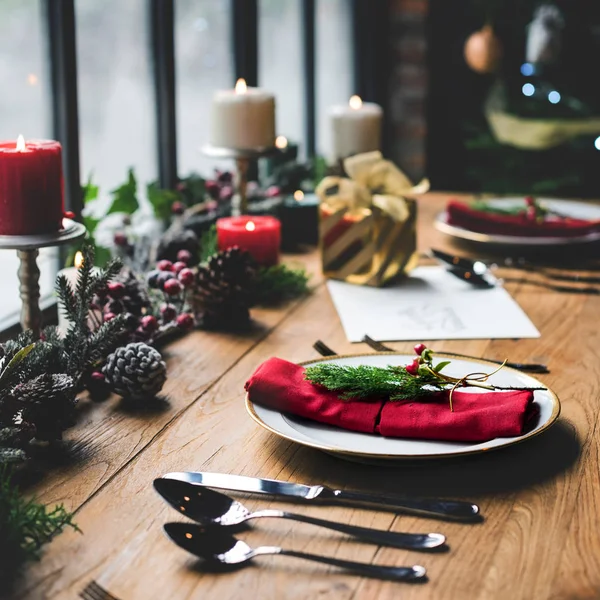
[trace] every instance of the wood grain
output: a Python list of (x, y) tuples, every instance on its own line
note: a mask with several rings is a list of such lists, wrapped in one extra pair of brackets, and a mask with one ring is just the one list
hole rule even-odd
[[(159, 598), (223, 598), (297, 599), (312, 598), (521, 599), (600, 598), (600, 545), (595, 531), (600, 511), (600, 454), (598, 400), (600, 393), (599, 333), (595, 326), (600, 306), (598, 297), (560, 294), (520, 284), (506, 285), (543, 334), (539, 340), (432, 341), (431, 347), (491, 358), (547, 362), (552, 373), (539, 377), (560, 396), (563, 408), (559, 422), (542, 436), (504, 450), (467, 458), (378, 467), (352, 463), (281, 440), (257, 427), (244, 412), (242, 385), (260, 362), (273, 355), (300, 362), (317, 356), (311, 344), (319, 338), (341, 353), (366, 350), (366, 346), (348, 344), (325, 286), (317, 279), (314, 294), (283, 309), (258, 312), (263, 328), (244, 337), (196, 333), (170, 346), (169, 409), (163, 413), (145, 416), (122, 414), (112, 404), (91, 406), (83, 423), (71, 433), (81, 461), (62, 467), (32, 490), (47, 500), (64, 500), (77, 509), (77, 520), (84, 534), (65, 532), (50, 545), (41, 562), (29, 568), (17, 594), (18, 598), (73, 598), (92, 578), (123, 600)], [(403, 531), (440, 531), (449, 537), (450, 554), (423, 554), (354, 543), (342, 537), (304, 524), (263, 520), (242, 536), (250, 544), (278, 544), (291, 548), (381, 564), (422, 564), (428, 568), (430, 583), (416, 586), (363, 579), (321, 566), (281, 557), (260, 558), (253, 567), (226, 574), (210, 573), (164, 538), (161, 529), (164, 522), (180, 519), (152, 490), (152, 479), (171, 470), (213, 470), (382, 492), (444, 495), (478, 501), (487, 520), (481, 525), (460, 525), (350, 508), (298, 506), (254, 497), (243, 499), (249, 508), (282, 507), (352, 523)], [(443, 205), (444, 196), (429, 194), (420, 199), (420, 246), (450, 249), (449, 242), (431, 228), (431, 220)], [(411, 343), (391, 344), (400, 351), (410, 351)]]

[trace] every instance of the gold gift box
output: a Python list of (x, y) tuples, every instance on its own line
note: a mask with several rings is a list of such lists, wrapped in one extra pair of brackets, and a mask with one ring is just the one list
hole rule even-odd
[(320, 242), (323, 271), (326, 277), (361, 285), (380, 286), (397, 277), (409, 272), (416, 265), (416, 231), (417, 203), (407, 195), (426, 192), (430, 184), (425, 180), (417, 187), (392, 163), (383, 159), (380, 152), (371, 152), (350, 157), (344, 161), (344, 169), (350, 178), (326, 177), (318, 186), (316, 192), (320, 199)]

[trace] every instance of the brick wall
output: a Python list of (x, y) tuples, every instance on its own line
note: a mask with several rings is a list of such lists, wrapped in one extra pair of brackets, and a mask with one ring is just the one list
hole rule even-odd
[(425, 174), (426, 162), (426, 136), (427, 132), (426, 109), (427, 84), (428, 80), (426, 56), (427, 47), (426, 38), (426, 25), (429, 0), (391, 0), (392, 18), (390, 47), (391, 55), (391, 72), (389, 88), (389, 122), (391, 129), (390, 142), (391, 158), (415, 180)]

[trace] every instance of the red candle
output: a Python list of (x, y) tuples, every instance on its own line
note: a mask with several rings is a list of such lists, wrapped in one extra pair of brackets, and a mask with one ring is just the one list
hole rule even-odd
[(61, 229), (63, 216), (63, 196), (61, 144), (55, 141), (32, 140), (25, 142), (21, 135), (17, 141), (0, 142), (0, 235), (31, 235), (56, 232)]
[(281, 224), (279, 220), (270, 216), (242, 216), (219, 219), (216, 224), (218, 247), (220, 251), (236, 246), (250, 253), (257, 263), (264, 266), (270, 266), (278, 264), (281, 233)]

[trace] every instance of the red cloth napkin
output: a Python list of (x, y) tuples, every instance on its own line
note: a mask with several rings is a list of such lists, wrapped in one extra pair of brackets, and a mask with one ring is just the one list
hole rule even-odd
[(570, 218), (548, 217), (541, 223), (529, 220), (526, 216), (525, 211), (519, 215), (507, 215), (491, 213), (474, 209), (467, 204), (454, 200), (450, 200), (447, 206), (447, 223), (472, 231), (491, 234), (514, 236), (555, 236), (559, 237), (580, 236), (595, 232), (600, 230), (600, 221), (593, 221)]
[(303, 367), (278, 358), (271, 358), (258, 367), (245, 386), (252, 402), (330, 425), (361, 432), (378, 434), (388, 437), (396, 437), (471, 442), (479, 442), (501, 437), (512, 437), (522, 435), (527, 425), (536, 412), (531, 391), (486, 392), (482, 393), (455, 391), (453, 395), (453, 412), (449, 408), (448, 392), (434, 393), (429, 401), (400, 401), (394, 402), (383, 400), (363, 401), (341, 400), (336, 393), (305, 380)]

